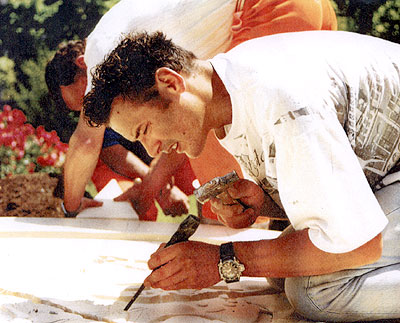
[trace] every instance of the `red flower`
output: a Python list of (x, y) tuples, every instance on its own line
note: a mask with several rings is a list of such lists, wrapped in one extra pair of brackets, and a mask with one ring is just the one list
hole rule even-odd
[(55, 148), (60, 152), (66, 153), (68, 149), (68, 144), (64, 143), (63, 143), (60, 141), (56, 143)]
[(55, 164), (55, 159), (54, 159), (50, 156), (49, 155), (46, 159), (47, 166), (54, 166)]
[(11, 112), (12, 111), (12, 107), (8, 105), (4, 105), (3, 107), (3, 111), (6, 112)]
[(30, 162), (27, 166), (28, 171), (29, 173), (33, 173), (35, 170), (36, 165), (32, 162)]
[(13, 139), (12, 133), (4, 132), (0, 134), (0, 145), (11, 146)]
[(35, 128), (30, 124), (23, 124), (21, 128), (21, 129), (25, 136), (29, 136), (34, 134), (35, 132)]
[(68, 148), (68, 144), (62, 143), (56, 131), (47, 132), (43, 126), (39, 126), (35, 129), (31, 124), (26, 123), (27, 120), (25, 115), (20, 109), (13, 109), (6, 104), (0, 112), (0, 147), (5, 145), (5, 149), (0, 150), (1, 154), (0, 159), (4, 156), (3, 162), (9, 165), (5, 169), (0, 171), (0, 177), (10, 176), (15, 173), (40, 171), (53, 172), (58, 172), (65, 159), (65, 154)]
[(15, 109), (11, 111), (11, 116), (12, 114), (14, 124), (17, 126), (22, 126), (27, 120), (25, 115), (21, 110)]
[(40, 156), (38, 156), (37, 161), (38, 164), (44, 167), (48, 165), (47, 164), (45, 157), (42, 155)]

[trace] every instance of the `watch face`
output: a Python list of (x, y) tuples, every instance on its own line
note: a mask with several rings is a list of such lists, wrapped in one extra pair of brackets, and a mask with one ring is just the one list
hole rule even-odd
[(239, 264), (237, 261), (229, 260), (228, 261), (224, 261), (220, 266), (220, 272), (224, 279), (228, 281), (239, 280), (242, 271), (244, 270), (243, 265)]

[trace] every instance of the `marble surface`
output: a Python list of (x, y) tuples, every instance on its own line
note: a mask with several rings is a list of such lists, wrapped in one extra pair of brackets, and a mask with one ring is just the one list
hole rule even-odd
[[(146, 288), (127, 313), (123, 309), (149, 273), (147, 262), (149, 255), (157, 249), (160, 243), (168, 240), (179, 225), (170, 223), (139, 222), (134, 211), (108, 199), (102, 208), (89, 210), (75, 219), (25, 218), (0, 218), (0, 322), (24, 323), (29, 322), (45, 323), (66, 322), (70, 323), (97, 322), (278, 322), (301, 322), (291, 308), (284, 295), (273, 291), (264, 278), (243, 278), (241, 282), (227, 285), (223, 283), (201, 290), (164, 291)], [(253, 240), (275, 238), (278, 232), (259, 229), (233, 230), (222, 226), (202, 224), (191, 239), (218, 244), (226, 241)]]

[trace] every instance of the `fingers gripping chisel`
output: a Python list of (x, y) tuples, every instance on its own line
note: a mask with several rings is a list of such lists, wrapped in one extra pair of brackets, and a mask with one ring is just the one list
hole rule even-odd
[[(177, 230), (170, 239), (167, 243), (164, 248), (172, 245), (177, 243), (186, 241), (194, 234), (198, 227), (200, 223), (200, 219), (196, 216), (190, 214), (179, 226)], [(127, 311), (135, 301), (144, 289), (146, 287), (142, 284), (130, 301), (123, 310)], [(158, 266), (155, 270), (159, 268)]]

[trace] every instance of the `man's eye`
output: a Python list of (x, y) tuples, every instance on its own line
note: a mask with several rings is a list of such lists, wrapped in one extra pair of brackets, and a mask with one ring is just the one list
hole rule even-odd
[(142, 126), (139, 126), (136, 131), (135, 138), (135, 140), (138, 140), (140, 136)]
[(146, 135), (149, 127), (147, 123), (144, 131), (143, 134), (144, 135)]
[[(149, 127), (149, 126), (147, 123), (144, 127), (144, 125), (141, 125), (137, 128), (135, 136), (135, 140), (140, 140), (142, 136), (147, 134)], [(143, 130), (144, 128), (144, 132)]]

